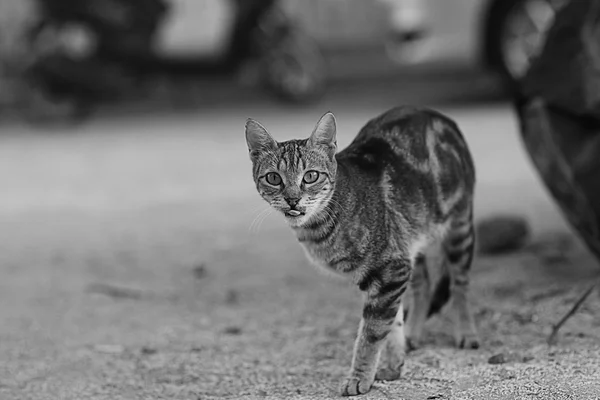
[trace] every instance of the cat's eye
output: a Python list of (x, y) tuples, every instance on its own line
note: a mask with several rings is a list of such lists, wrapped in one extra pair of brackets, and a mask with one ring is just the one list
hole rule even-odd
[(303, 180), (305, 183), (309, 184), (313, 183), (317, 181), (319, 177), (319, 173), (316, 171), (309, 171), (304, 175)]
[(265, 178), (268, 184), (272, 185), (273, 186), (279, 186), (282, 182), (280, 175), (274, 172), (271, 172), (267, 174)]

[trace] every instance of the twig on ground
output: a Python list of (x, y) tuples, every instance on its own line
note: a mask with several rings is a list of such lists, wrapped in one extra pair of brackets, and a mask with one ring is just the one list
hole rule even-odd
[(87, 291), (91, 293), (97, 293), (105, 295), (113, 298), (124, 299), (131, 299), (138, 300), (142, 298), (142, 293), (139, 291), (134, 289), (114, 286), (109, 284), (98, 283), (94, 283), (87, 286)]
[(573, 306), (563, 317), (558, 323), (554, 325), (552, 331), (547, 340), (548, 344), (551, 345), (555, 344), (557, 335), (561, 327), (574, 315), (589, 296), (593, 291), (600, 283), (600, 281), (597, 281), (586, 290), (581, 297), (577, 300)]

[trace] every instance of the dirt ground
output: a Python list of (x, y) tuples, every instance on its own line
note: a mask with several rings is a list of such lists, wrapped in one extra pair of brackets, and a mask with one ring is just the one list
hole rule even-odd
[[(261, 399), (336, 399), (338, 385), (349, 368), (352, 346), (360, 316), (359, 290), (321, 275), (306, 262), (302, 251), (280, 217), (260, 213), (266, 208), (254, 190), (241, 127), (247, 115), (259, 119), (281, 139), (307, 135), (320, 114), (317, 110), (288, 111), (249, 107), (242, 110), (210, 111), (193, 116), (98, 122), (77, 132), (34, 133), (13, 126), (0, 140), (0, 277), (0, 399), (4, 400)], [(545, 193), (522, 150), (512, 114), (505, 105), (444, 110), (459, 121), (472, 148), (478, 169), (477, 218), (507, 212), (525, 215), (532, 225), (532, 243), (525, 250), (511, 255), (477, 258), (472, 275), (472, 299), (483, 347), (475, 351), (454, 350), (446, 315), (433, 318), (428, 324), (423, 347), (409, 354), (401, 381), (376, 384), (365, 399), (600, 399), (600, 296), (594, 295), (564, 329), (555, 347), (544, 344), (550, 328), (597, 273), (596, 264), (570, 231)], [(383, 110), (381, 103), (335, 109), (340, 125), (340, 145), (345, 146), (368, 118)]]

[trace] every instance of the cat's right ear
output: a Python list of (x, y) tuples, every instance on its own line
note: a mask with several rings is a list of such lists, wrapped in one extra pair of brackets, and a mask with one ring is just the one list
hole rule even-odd
[(322, 116), (315, 127), (309, 139), (309, 143), (314, 146), (323, 146), (328, 149), (328, 154), (332, 160), (337, 149), (336, 133), (337, 133), (336, 119), (332, 112), (328, 112)]
[(261, 152), (277, 149), (277, 143), (260, 123), (248, 117), (245, 127), (245, 135), (250, 157), (253, 158)]

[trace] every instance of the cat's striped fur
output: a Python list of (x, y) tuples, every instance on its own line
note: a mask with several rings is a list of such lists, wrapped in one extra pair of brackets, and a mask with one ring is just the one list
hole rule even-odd
[[(457, 347), (478, 348), (479, 342), (467, 301), (468, 274), (474, 251), (473, 198), (475, 179), (474, 165), (467, 146), (457, 125), (447, 117), (431, 109), (400, 107), (392, 109), (368, 122), (349, 146), (336, 154), (336, 121), (330, 112), (321, 118), (309, 139), (277, 143), (258, 122), (248, 119), (246, 133), (257, 189), (263, 198), (284, 214), (312, 263), (350, 278), (366, 296), (350, 374), (340, 387), (343, 395), (356, 395), (369, 391), (375, 378), (389, 380), (399, 378), (407, 346), (416, 346), (427, 316), (437, 311), (450, 299)], [(410, 285), (408, 315), (404, 318), (403, 295)], [(387, 350), (379, 362), (383, 347)]]

